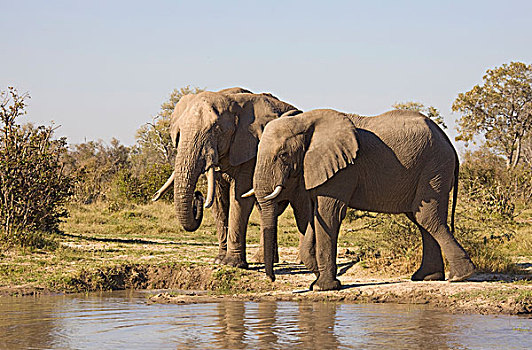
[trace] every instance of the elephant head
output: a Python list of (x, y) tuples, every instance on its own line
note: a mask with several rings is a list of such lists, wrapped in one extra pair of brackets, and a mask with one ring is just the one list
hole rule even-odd
[(346, 115), (332, 110), (315, 110), (294, 116), (274, 120), (265, 127), (258, 149), (256, 166), (254, 176), (254, 193), (261, 207), (261, 225), (264, 243), (264, 257), (267, 275), (274, 281), (273, 266), (274, 241), (276, 236), (277, 224), (275, 205), (280, 193), (298, 184), (303, 183), (305, 190), (309, 191), (323, 184), (336, 173), (355, 161), (358, 149), (357, 134), (356, 128)]
[[(242, 88), (232, 88), (216, 92), (203, 92), (193, 95), (186, 95), (177, 103), (171, 117), (171, 125), (170, 130), (172, 141), (177, 150), (174, 172), (165, 185), (157, 193), (153, 199), (157, 199), (174, 181), (174, 200), (178, 219), (186, 231), (195, 231), (201, 223), (204, 207), (212, 206), (214, 198), (214, 171), (218, 168), (225, 172), (232, 167), (236, 167), (256, 157), (258, 141), (265, 124), (285, 112), (296, 108), (268, 94), (254, 94)], [(203, 172), (207, 173), (208, 188), (206, 198), (199, 192), (194, 192), (199, 177)]]

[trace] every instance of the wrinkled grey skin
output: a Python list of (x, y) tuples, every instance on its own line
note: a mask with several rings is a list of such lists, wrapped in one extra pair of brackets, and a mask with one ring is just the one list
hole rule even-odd
[[(255, 195), (261, 207), (261, 221), (264, 244), (264, 257), (267, 275), (274, 281), (272, 249), (275, 243), (277, 226), (276, 208), (278, 199), (298, 186), (307, 190), (312, 205), (311, 215), (306, 218), (309, 222), (299, 256), (308, 268), (316, 274), (317, 278), (310, 287), (315, 290), (339, 289), (341, 285), (336, 276), (337, 239), (340, 225), (345, 215), (347, 207), (383, 213), (404, 213), (421, 230), (423, 245), (423, 256), (421, 266), (412, 277), (413, 280), (444, 280), (442, 249), (449, 263), (449, 281), (462, 281), (474, 273), (474, 266), (467, 254), (453, 236), (447, 224), (449, 193), (455, 187), (451, 221), (453, 223), (459, 163), (455, 150), (447, 137), (435, 123), (421, 114), (408, 111), (391, 111), (375, 117), (361, 117), (344, 114), (333, 110), (314, 110), (291, 117), (278, 119), (268, 124), (263, 133), (259, 146), (254, 181)], [(278, 185), (283, 189), (277, 198), (265, 199)]]
[[(255, 201), (254, 197), (241, 199), (241, 195), (251, 187), (258, 143), (264, 127), (268, 122), (290, 111), (298, 111), (295, 107), (278, 99), (270, 94), (254, 94), (242, 88), (232, 88), (214, 92), (204, 92), (184, 96), (176, 105), (171, 118), (171, 136), (177, 151), (174, 173), (164, 186), (154, 195), (155, 201), (174, 183), (174, 199), (177, 217), (185, 230), (194, 232), (202, 222), (204, 202), (209, 202), (209, 194), (205, 197), (199, 192), (194, 191), (200, 175), (213, 169), (213, 193), (212, 209), (216, 221), (219, 244), (219, 253), (215, 262), (233, 266), (246, 268), (246, 226)], [(261, 260), (262, 253), (256, 258)]]

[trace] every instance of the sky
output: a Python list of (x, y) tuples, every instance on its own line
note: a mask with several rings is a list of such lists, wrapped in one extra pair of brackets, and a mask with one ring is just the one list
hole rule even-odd
[(114, 137), (127, 145), (134, 144), (136, 130), (158, 113), (173, 89), (189, 85), (215, 91), (224, 88), (238, 86), (257, 92), (269, 92), (303, 110), (327, 108), (364, 115), (376, 115), (391, 109), (395, 102), (415, 101), (438, 108), (449, 126), (448, 133), (456, 137), (454, 120), (460, 116), (451, 112), (452, 103), (458, 95), (481, 83), (486, 70), (513, 61), (532, 63), (532, 1), (311, 1), (229, 1), (72, 1), (16, 1), (0, 0), (0, 91), (12, 86), (31, 95), (27, 114), (19, 122), (59, 125), (56, 136), (66, 136), (70, 144), (100, 139), (107, 143)]

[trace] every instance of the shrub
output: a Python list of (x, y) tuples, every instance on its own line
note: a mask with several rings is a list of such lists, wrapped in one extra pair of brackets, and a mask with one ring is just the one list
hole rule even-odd
[(66, 217), (67, 212), (63, 205), (65, 201), (71, 193), (72, 178), (64, 174), (61, 158), (66, 153), (66, 140), (62, 138), (57, 140), (52, 139), (54, 129), (50, 126), (18, 125), (15, 120), (25, 113), (27, 94), (19, 95), (15, 88), (9, 87), (8, 91), (0, 92), (0, 116), (2, 124), (0, 131), (0, 190), (1, 238), (4, 242), (26, 246), (38, 245), (43, 241), (39, 237), (44, 232), (56, 232), (61, 218)]
[[(136, 175), (129, 169), (123, 169), (114, 176), (107, 198), (111, 208), (120, 208), (120, 203), (129, 202), (140, 204), (144, 204), (149, 202), (154, 194), (166, 181), (172, 172), (172, 167), (166, 164), (159, 165), (153, 164), (147, 167), (146, 172)], [(169, 190), (162, 198), (169, 200), (173, 197), (173, 191)]]
[(524, 166), (520, 165), (510, 169), (505, 166), (503, 159), (486, 150), (478, 150), (480, 151), (466, 153), (464, 157), (464, 161), (461, 167), (460, 178), (461, 187), (460, 192), (460, 199), (473, 206), (477, 212), (486, 216), (496, 215), (501, 218), (511, 220), (516, 216), (515, 211), (517, 203), (526, 207), (532, 197), (532, 171)]
[(73, 200), (78, 203), (89, 204), (99, 200), (105, 200), (108, 195), (116, 176), (121, 172), (130, 167), (129, 156), (130, 149), (122, 144), (116, 139), (112, 139), (110, 145), (104, 144), (101, 140), (97, 141), (91, 141), (75, 145), (64, 158), (67, 171), (76, 179), (75, 183)]

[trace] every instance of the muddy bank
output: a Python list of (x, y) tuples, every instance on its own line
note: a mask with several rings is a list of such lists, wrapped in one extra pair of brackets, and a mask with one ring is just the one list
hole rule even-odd
[(181, 263), (172, 263), (170, 264), (125, 264), (88, 269), (83, 269), (73, 274), (65, 274), (62, 278), (52, 281), (46, 286), (36, 286), (31, 284), (0, 287), (0, 296), (16, 296), (43, 295), (61, 293), (72, 293), (135, 289), (168, 289), (191, 290), (203, 290), (222, 295), (237, 292), (256, 292), (272, 290), (273, 286), (262, 278), (257, 280), (258, 275), (256, 271), (245, 270), (209, 264)]
[[(318, 301), (360, 303), (428, 304), (436, 308), (455, 313), (500, 314), (517, 315), (532, 314), (532, 285), (519, 285), (512, 283), (484, 282), (465, 282), (459, 283), (437, 282), (414, 282), (402, 280), (382, 281), (363, 282), (347, 285), (340, 291), (316, 292), (305, 290), (261, 292), (227, 295), (222, 297), (238, 300), (260, 301), (265, 300), (288, 301)], [(177, 295), (170, 293), (160, 293), (150, 298), (150, 302), (161, 303), (193, 303), (218, 302), (222, 296), (195, 293), (186, 295)]]
[(243, 300), (322, 301), (360, 303), (426, 304), (455, 313), (506, 314), (514, 315), (532, 314), (532, 284), (530, 276), (521, 276), (522, 281), (512, 282), (515, 276), (497, 276), (496, 281), (492, 281), (494, 276), (477, 276), (475, 281), (455, 283), (443, 282), (412, 282), (404, 277), (389, 278), (366, 273), (361, 269), (354, 267), (340, 277), (344, 287), (340, 291), (320, 292), (308, 291), (308, 287), (315, 277), (302, 266), (294, 264), (280, 264), (276, 266), (277, 282), (271, 283), (264, 275), (261, 265), (252, 265), (251, 270), (245, 270), (207, 264), (185, 263), (174, 263), (170, 264), (127, 264), (83, 270), (72, 275), (68, 275), (46, 287), (38, 287), (29, 285), (6, 287), (0, 288), (0, 295), (37, 295), (55, 293), (91, 292), (105, 290), (148, 289), (189, 290), (202, 292), (192, 292), (185, 295), (174, 295), (170, 293), (162, 293), (149, 298), (152, 303), (192, 303), (215, 302), (221, 298)]

